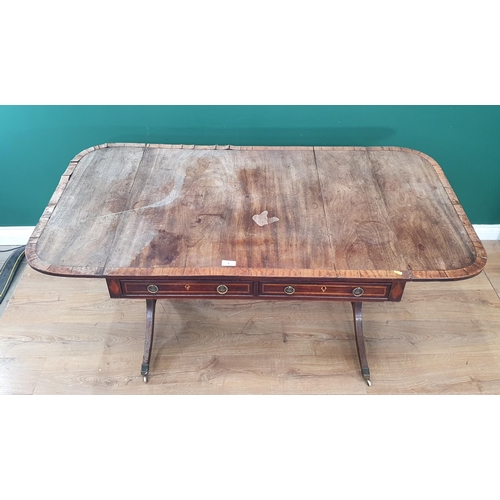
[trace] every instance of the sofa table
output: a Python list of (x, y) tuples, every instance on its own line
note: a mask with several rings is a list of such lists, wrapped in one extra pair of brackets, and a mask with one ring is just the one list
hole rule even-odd
[(487, 255), (441, 168), (432, 158), (420, 152), (400, 147), (298, 147), (212, 146), (118, 143), (95, 146), (83, 151), (71, 161), (27, 245), (26, 256), (31, 268), (56, 276), (105, 278), (111, 298), (146, 299), (146, 334), (141, 375), (148, 382), (157, 299), (211, 299), (312, 300), (348, 301), (352, 303), (355, 337), (362, 377), (371, 385), (363, 333), (362, 302), (400, 301), (407, 281), (454, 280), (472, 277), (484, 268)]

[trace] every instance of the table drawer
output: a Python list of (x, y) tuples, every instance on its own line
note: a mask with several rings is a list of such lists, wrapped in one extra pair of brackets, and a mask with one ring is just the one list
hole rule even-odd
[(249, 281), (243, 282), (224, 282), (223, 280), (215, 282), (181, 280), (169, 281), (150, 279), (152, 280), (121, 280), (120, 283), (123, 296), (147, 296), (152, 297), (171, 296), (211, 296), (215, 297), (222, 296), (231, 296), (252, 295), (253, 291), (253, 282)]
[(372, 284), (368, 283), (307, 283), (270, 283), (262, 282), (260, 288), (259, 295), (264, 296), (273, 296), (302, 298), (313, 297), (318, 297), (345, 299), (387, 299), (389, 295), (391, 284), (389, 283)]

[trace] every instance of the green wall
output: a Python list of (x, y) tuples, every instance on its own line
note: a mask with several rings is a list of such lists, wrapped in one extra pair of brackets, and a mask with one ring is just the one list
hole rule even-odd
[(36, 224), (69, 161), (80, 151), (91, 146), (107, 142), (132, 142), (202, 144), (265, 145), (344, 145), (373, 146), (384, 145), (410, 147), (427, 153), (441, 165), (472, 222), (476, 224), (500, 224), (500, 161), (496, 151), (500, 136), (500, 106), (162, 106), (28, 106), (0, 106), (0, 226), (31, 226)]

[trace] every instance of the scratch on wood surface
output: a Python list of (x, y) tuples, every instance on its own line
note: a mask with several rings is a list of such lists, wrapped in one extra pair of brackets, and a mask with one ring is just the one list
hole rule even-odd
[(125, 210), (120, 212), (116, 212), (100, 216), (100, 218), (103, 218), (130, 212), (136, 212), (147, 209), (154, 208), (164, 207), (174, 202), (179, 196), (183, 186), (186, 175), (186, 170), (181, 171), (180, 175), (176, 176), (174, 180), (174, 185), (172, 189), (168, 195), (162, 199), (154, 203), (141, 207), (134, 208)]
[(176, 176), (174, 180), (174, 185), (170, 193), (164, 198), (155, 203), (140, 208), (145, 209), (150, 208), (154, 208), (166, 206), (170, 204), (178, 198), (185, 180), (186, 174), (186, 170), (181, 170), (179, 175)]

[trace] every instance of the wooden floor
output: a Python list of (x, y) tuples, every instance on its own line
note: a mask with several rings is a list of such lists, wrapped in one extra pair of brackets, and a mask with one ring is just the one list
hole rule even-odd
[(145, 301), (109, 299), (104, 280), (57, 278), (43, 275), (27, 267), (0, 322), (0, 394), (500, 394), (500, 241), (486, 242), (488, 261), (485, 272), (470, 280), (442, 283), (409, 283), (401, 303), (364, 304), (364, 326), (373, 386), (369, 389), (360, 376), (354, 338), (351, 309), (349, 303), (188, 300), (184, 301), (159, 301), (150, 381), (145, 385), (140, 376), (145, 325)]

